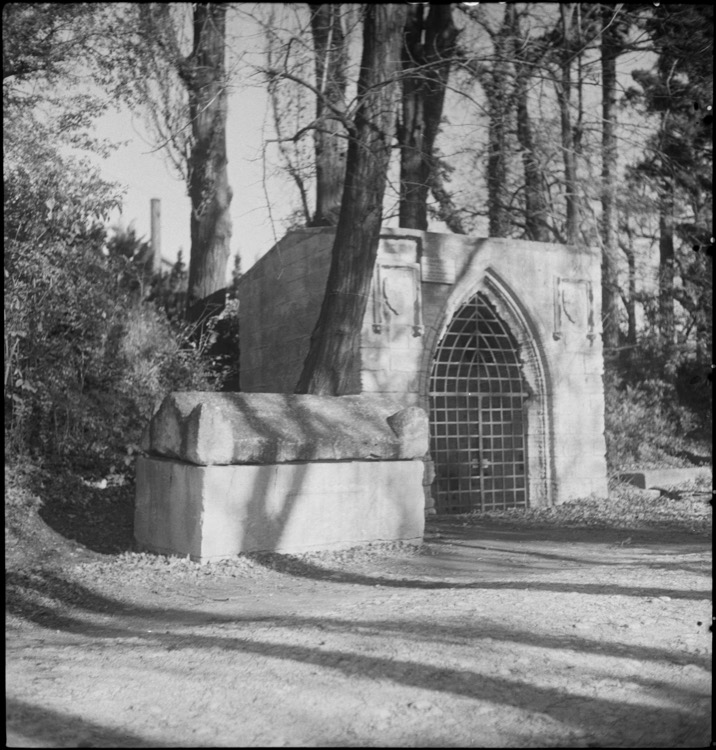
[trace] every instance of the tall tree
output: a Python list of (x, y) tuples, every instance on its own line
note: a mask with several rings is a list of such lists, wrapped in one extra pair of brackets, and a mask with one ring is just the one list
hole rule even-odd
[(601, 199), (602, 207), (601, 226), (602, 248), (602, 303), (603, 343), (606, 350), (616, 350), (619, 345), (619, 289), (617, 275), (619, 250), (617, 236), (617, 122), (617, 77), (616, 62), (624, 41), (618, 12), (609, 6), (603, 6), (601, 11), (602, 21), (601, 46), (602, 100), (602, 192)]
[(636, 311), (637, 295), (636, 252), (633, 230), (627, 214), (618, 228), (623, 232), (624, 238), (619, 240), (619, 245), (627, 257), (628, 275), (628, 289), (626, 294), (620, 291), (627, 315), (626, 354), (622, 359), (628, 361), (632, 358), (632, 354), (637, 343), (637, 316)]
[[(127, 25), (131, 32), (120, 37), (125, 59), (118, 74), (123, 79), (120, 93), (128, 105), (143, 115), (156, 146), (163, 149), (170, 163), (186, 183), (191, 203), (190, 230), (189, 284), (186, 316), (193, 321), (201, 321), (214, 305), (218, 292), (225, 288), (231, 234), (230, 207), (232, 192), (228, 182), (226, 141), (227, 101), (227, 80), (225, 49), (227, 5), (216, 3), (172, 4), (156, 3), (122, 4), (128, 17)], [(185, 26), (192, 30), (187, 36)], [(190, 47), (184, 42), (189, 36)]]
[[(658, 59), (654, 69), (634, 71), (633, 77), (641, 86), (647, 111), (656, 115), (659, 123), (656, 135), (648, 142), (644, 157), (637, 165), (638, 173), (654, 185), (658, 196), (659, 228), (659, 327), (663, 343), (675, 344), (676, 322), (674, 301), (677, 297), (682, 306), (700, 320), (695, 300), (703, 298), (703, 284), (709, 278), (703, 256), (694, 258), (690, 247), (708, 244), (712, 231), (712, 132), (695, 114), (694, 105), (711, 101), (713, 90), (713, 7), (704, 5), (664, 5), (651, 8), (645, 17), (644, 26), (652, 41)], [(677, 274), (685, 284), (678, 288), (675, 283)], [(694, 261), (701, 271), (693, 272)]]
[(226, 5), (217, 3), (195, 3), (193, 7), (193, 49), (191, 54), (180, 62), (179, 73), (188, 91), (193, 140), (189, 161), (189, 193), (192, 205), (191, 222), (191, 243), (187, 316), (193, 320), (198, 320), (207, 312), (203, 301), (226, 286), (226, 272), (230, 249), (231, 228), (230, 209), (232, 194), (228, 179), (226, 143), (227, 99), (225, 61)]
[(491, 63), (486, 62), (483, 55), (469, 57), (464, 67), (478, 80), (487, 101), (488, 119), (486, 177), (488, 194), (487, 199), (490, 237), (508, 237), (511, 227), (509, 179), (509, 157), (508, 138), (512, 125), (514, 110), (514, 77), (510, 52), (512, 38), (509, 26), (511, 7), (506, 5), (497, 28), (493, 28), (493, 12), (478, 9), (471, 15), (488, 35), (492, 46)]
[(399, 222), (400, 227), (426, 230), (428, 226), (427, 213), (427, 201), (430, 188), (437, 183), (437, 165), (433, 151), (442, 116), (446, 90), (458, 32), (453, 22), (451, 5), (430, 5), (427, 9), (421, 4), (410, 4), (407, 13), (403, 49), (402, 113), (398, 133), (400, 148), (400, 189)]
[(560, 114), (562, 149), (564, 165), (564, 193), (566, 209), (566, 228), (565, 232), (567, 244), (577, 243), (579, 232), (579, 220), (577, 186), (577, 170), (574, 132), (572, 122), (572, 92), (573, 86), (572, 69), (579, 42), (576, 35), (576, 14), (580, 12), (577, 3), (564, 3), (559, 6), (561, 25), (562, 41), (560, 51), (559, 74), (555, 81)]
[(544, 179), (535, 142), (529, 104), (529, 91), (532, 79), (532, 72), (543, 54), (521, 30), (520, 15), (515, 4), (509, 4), (507, 17), (513, 41), (512, 50), (515, 62), (516, 133), (520, 148), (524, 175), (524, 221), (526, 238), (530, 240), (548, 242), (551, 238), (547, 220), (549, 208), (544, 188)]
[[(293, 51), (295, 38), (283, 39), (283, 20), (288, 11), (285, 5), (272, 4), (268, 6), (267, 18), (254, 19), (253, 14), (248, 14), (252, 20), (258, 20), (264, 30), (266, 63), (263, 72), (271, 106), (271, 112), (276, 138), (270, 141), (275, 143), (282, 162), (282, 167), (295, 184), (300, 197), (300, 208), (296, 207), (290, 220), (290, 225), (311, 226), (313, 215), (310, 205), (309, 184), (315, 177), (317, 156), (315, 143), (313, 149), (309, 149), (302, 139), (303, 134), (319, 126), (315, 118), (310, 125), (303, 122), (309, 88), (307, 69), (316, 63), (316, 52), (307, 53), (297, 56)], [(297, 83), (297, 79), (303, 81), (305, 85), (285, 86), (285, 82)], [(302, 9), (298, 4), (290, 10), (297, 16)], [(318, 98), (317, 89), (312, 87), (311, 95)], [(305, 35), (306, 29), (302, 27), (300, 31), (301, 38)], [(294, 65), (289, 65), (289, 61), (295, 61)]]
[(376, 261), (382, 215), (382, 207), (394, 128), (396, 82), (401, 66), (401, 43), (407, 8), (403, 5), (364, 5), (363, 46), (357, 92), (358, 102), (351, 131), (347, 158), (346, 175), (325, 295), (310, 344), (309, 351), (295, 392), (329, 395), (340, 395), (360, 392), (360, 383), (355, 380), (360, 370), (360, 333)]
[[(545, 154), (542, 140), (530, 110), (544, 101), (542, 92), (530, 99), (530, 92), (539, 80), (542, 69), (547, 69), (548, 63), (558, 61), (561, 37), (553, 30), (541, 37), (535, 34), (534, 12), (541, 24), (552, 15), (521, 4), (481, 5), (477, 8), (461, 8), (465, 16), (488, 36), (490, 42), (486, 47), (479, 36), (463, 43), (460, 53), (463, 68), (479, 82), (486, 101), (487, 119), (487, 136), (485, 164), (488, 230), (491, 236), (514, 236), (518, 233), (531, 240), (544, 241), (562, 237), (548, 191), (550, 173), (544, 164), (550, 160)], [(470, 43), (478, 52), (469, 52)], [(465, 27), (465, 34), (469, 35), (470, 27)], [(541, 118), (543, 126), (548, 118)]]
[(335, 113), (345, 113), (346, 72), (347, 56), (346, 43), (339, 4), (309, 4), (311, 15), (311, 27), (314, 46), (317, 96), (316, 101), (316, 126), (314, 130), (316, 173), (316, 209), (311, 221), (311, 226), (336, 226), (340, 209), (340, 198), (345, 176), (347, 143), (345, 127)]

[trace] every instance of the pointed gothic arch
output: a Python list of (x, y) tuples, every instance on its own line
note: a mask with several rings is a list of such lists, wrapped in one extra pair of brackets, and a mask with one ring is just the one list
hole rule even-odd
[(550, 378), (537, 328), (508, 284), (492, 268), (487, 270), (478, 286), (457, 284), (444, 309), (440, 326), (433, 331), (433, 340), (426, 345), (421, 393), (430, 413), (431, 431), (432, 495), (438, 511), (450, 513), (518, 507), (551, 505), (553, 497), (552, 477), (554, 473), (550, 427)]

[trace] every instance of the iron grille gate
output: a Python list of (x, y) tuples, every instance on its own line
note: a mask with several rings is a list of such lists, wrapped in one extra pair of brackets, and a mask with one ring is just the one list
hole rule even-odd
[(516, 343), (509, 330), (482, 295), (478, 293), (459, 309), (438, 346), (433, 365), (430, 386), (431, 416), (431, 453), (437, 475), (433, 484), (438, 513), (457, 513), (475, 510), (496, 510), (527, 505), (526, 440), (525, 388)]

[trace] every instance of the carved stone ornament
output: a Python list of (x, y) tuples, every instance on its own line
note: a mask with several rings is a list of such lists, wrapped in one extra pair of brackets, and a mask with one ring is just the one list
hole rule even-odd
[(591, 281), (583, 279), (571, 279), (556, 277), (554, 287), (554, 324), (553, 339), (561, 340), (569, 329), (574, 333), (584, 332), (591, 343), (596, 337), (594, 330), (594, 302), (592, 285)]
[(384, 328), (399, 326), (411, 326), (413, 336), (421, 336), (423, 332), (421, 291), (420, 284), (420, 267), (418, 263), (404, 264), (386, 264), (378, 263), (375, 270), (373, 312), (373, 331), (380, 334)]

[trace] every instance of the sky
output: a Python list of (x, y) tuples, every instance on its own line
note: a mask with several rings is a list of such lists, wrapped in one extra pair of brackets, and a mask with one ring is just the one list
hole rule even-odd
[[(276, 144), (269, 142), (276, 137), (272, 112), (264, 77), (255, 70), (265, 64), (266, 36), (261, 21), (284, 40), (295, 33), (296, 23), (307, 23), (295, 4), (245, 3), (231, 8), (227, 18), (227, 68), (236, 70), (230, 81), (228, 103), (227, 141), (229, 182), (233, 192), (231, 207), (232, 227), (231, 255), (227, 268), (227, 282), (230, 278), (235, 253), (240, 255), (242, 271), (246, 271), (284, 235), (290, 215), (300, 207), (299, 193), (291, 179), (279, 169), (281, 161)], [(122, 184), (126, 189), (121, 216), (118, 211), (111, 217), (110, 224), (134, 224), (138, 237), (150, 238), (150, 201), (157, 197), (161, 202), (161, 241), (162, 257), (174, 263), (180, 248), (187, 263), (190, 251), (190, 204), (184, 181), (174, 174), (166, 156), (152, 145), (141, 116), (124, 110), (111, 112), (96, 120), (95, 135), (115, 143), (127, 141), (99, 165), (104, 178)], [(292, 135), (296, 128), (293, 112), (283, 116), (284, 135)], [(354, 63), (359, 57), (362, 34), (351, 35)], [(310, 34), (295, 44), (312, 50)], [(314, 63), (309, 54), (310, 66), (302, 72), (311, 80)], [(311, 133), (304, 136), (305, 147), (312, 149)], [(192, 5), (186, 3), (188, 15)]]
[[(163, 257), (174, 262), (181, 247), (185, 263), (190, 252), (190, 201), (187, 195), (185, 182), (173, 173), (167, 158), (150, 143), (141, 119), (127, 111), (104, 115), (96, 124), (96, 134), (113, 142), (129, 141), (101, 163), (102, 174), (107, 178), (126, 186), (123, 213), (112, 216), (112, 223), (134, 224), (139, 236), (150, 237), (150, 202), (154, 197), (161, 200), (161, 244)], [(247, 270), (284, 232), (279, 224), (272, 226), (266, 207), (267, 201), (263, 186), (262, 148), (264, 124), (267, 114), (267, 97), (259, 88), (250, 88), (230, 100), (227, 130), (228, 167), (233, 196), (231, 208), (233, 228), (231, 250), (240, 252), (243, 270)], [(268, 182), (274, 197), (281, 194), (280, 184), (274, 179)]]
[[(277, 175), (275, 167), (279, 160), (276, 145), (265, 142), (275, 137), (268, 95), (262, 77), (255, 73), (256, 66), (264, 63), (265, 35), (256, 19), (267, 20), (272, 7), (277, 15), (266, 24), (274, 31), (293, 24), (295, 11), (291, 4), (243, 4), (247, 12), (238, 11), (227, 18), (228, 65), (239, 72), (232, 77), (228, 103), (227, 144), (229, 182), (233, 191), (231, 210), (233, 230), (231, 245), (232, 256), (239, 253), (242, 271), (247, 270), (284, 235), (288, 216), (299, 206), (297, 190), (286, 175)], [(111, 222), (133, 223), (139, 236), (150, 239), (150, 202), (154, 197), (161, 200), (161, 238), (162, 256), (173, 263), (182, 248), (184, 261), (188, 262), (190, 247), (190, 204), (184, 181), (173, 173), (166, 156), (152, 146), (140, 117), (127, 111), (108, 113), (97, 122), (96, 134), (113, 142), (128, 141), (100, 165), (105, 178), (126, 185), (123, 213), (114, 215)], [(475, 128), (474, 114), (461, 99), (457, 110), (450, 113), (451, 129), (458, 134), (469, 124), (468, 131)], [(625, 80), (630, 80), (628, 73), (634, 65), (633, 61), (622, 61)], [(231, 258), (227, 267), (227, 282), (233, 267)], [(431, 225), (431, 229), (444, 232), (444, 225)], [(291, 132), (287, 116), (286, 133)], [(266, 148), (268, 161), (262, 157)]]
[[(233, 191), (231, 210), (233, 228), (231, 246), (232, 256), (239, 252), (242, 270), (246, 271), (284, 235), (286, 226), (281, 223), (297, 205), (297, 195), (284, 177), (274, 174), (277, 161), (275, 146), (269, 145), (269, 158), (266, 165), (262, 157), (266, 140), (275, 137), (268, 97), (261, 77), (255, 73), (255, 66), (263, 63), (264, 36), (250, 12), (259, 17), (267, 10), (267, 4), (251, 4), (246, 14), (229, 15), (227, 19), (227, 67), (236, 66), (238, 73), (231, 78), (228, 101), (227, 144), (229, 182)], [(109, 223), (134, 224), (138, 235), (146, 239), (150, 238), (150, 201), (157, 197), (161, 202), (161, 256), (173, 262), (180, 248), (187, 263), (190, 251), (190, 205), (185, 182), (173, 172), (168, 160), (161, 150), (157, 151), (149, 138), (141, 116), (123, 110), (107, 113), (96, 122), (95, 134), (114, 143), (127, 142), (99, 164), (104, 177), (126, 187), (122, 213), (116, 212)], [(227, 267), (227, 278), (233, 266), (233, 256)]]

